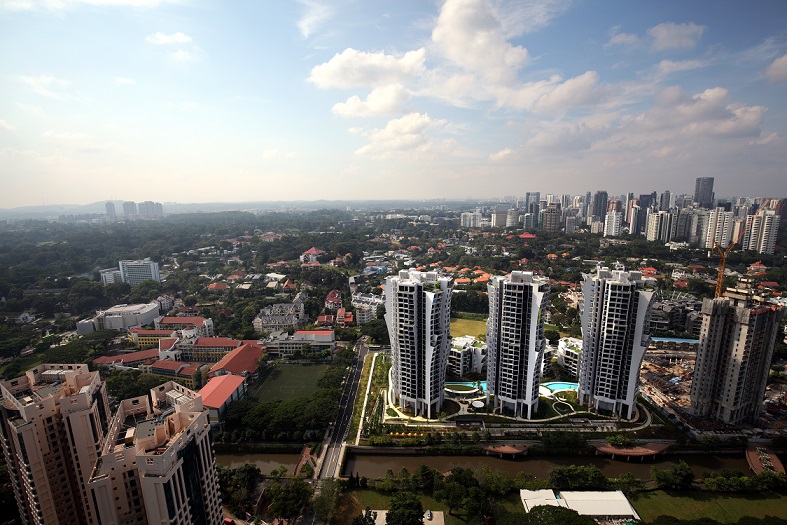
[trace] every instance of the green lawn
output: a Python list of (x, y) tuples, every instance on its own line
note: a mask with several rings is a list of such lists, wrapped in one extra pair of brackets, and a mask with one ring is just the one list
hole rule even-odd
[(450, 321), (451, 337), (456, 337), (466, 335), (476, 336), (486, 333), (486, 320), (461, 319), (457, 318), (452, 318)]
[(259, 401), (289, 400), (304, 397), (309, 397), (318, 390), (317, 383), (323, 376), (330, 365), (322, 364), (277, 364), (254, 383), (250, 389), (249, 398)]
[(704, 492), (668, 493), (661, 491), (652, 491), (639, 494), (631, 499), (631, 503), (644, 521), (649, 522), (661, 515), (670, 515), (682, 520), (697, 519), (705, 517), (713, 519), (723, 523), (736, 523), (742, 516), (750, 516), (760, 518), (767, 516), (787, 518), (787, 496), (773, 493), (764, 494), (726, 495)]

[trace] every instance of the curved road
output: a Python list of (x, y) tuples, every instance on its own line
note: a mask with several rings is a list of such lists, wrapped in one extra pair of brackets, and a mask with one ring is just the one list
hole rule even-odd
[(325, 444), (327, 448), (322, 467), (319, 474), (319, 478), (330, 478), (340, 476), (339, 463), (343, 443), (349, 429), (363, 365), (364, 359), (369, 352), (366, 337), (362, 337), (356, 344), (356, 350), (340, 402), (340, 409), (336, 420), (331, 429), (328, 439)]

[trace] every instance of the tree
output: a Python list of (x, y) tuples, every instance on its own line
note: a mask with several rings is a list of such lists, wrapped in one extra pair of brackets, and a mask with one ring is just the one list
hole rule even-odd
[(527, 518), (523, 525), (596, 525), (595, 520), (589, 516), (580, 515), (577, 511), (568, 508), (548, 506), (535, 506), (527, 515)]
[(424, 508), (421, 502), (417, 495), (411, 492), (401, 491), (394, 494), (391, 500), (389, 509), (386, 516), (386, 525), (423, 525)]
[(444, 503), (449, 507), (449, 515), (453, 515), (453, 509), (462, 507), (468, 493), (467, 487), (457, 482), (450, 481), (443, 484), (439, 489), (435, 490), (434, 495), (435, 499)]
[(686, 462), (682, 460), (668, 469), (657, 469), (651, 466), (651, 477), (659, 488), (677, 490), (682, 490), (690, 487), (694, 480), (694, 475), (691, 469)]
[(354, 517), (351, 525), (375, 525), (377, 516), (377, 512), (372, 510), (368, 505), (361, 515)]
[(338, 502), (340, 494), (339, 484), (336, 479), (329, 478), (322, 481), (320, 485), (320, 494), (314, 499), (314, 511), (318, 519), (325, 523), (329, 523)]
[(560, 338), (560, 334), (557, 330), (551, 329), (546, 329), (544, 332), (544, 336), (549, 342), (549, 344), (553, 346), (557, 344)]
[(309, 484), (301, 478), (296, 478), (286, 485), (279, 482), (272, 484), (269, 489), (269, 496), (272, 501), (270, 511), (273, 516), (278, 518), (291, 519), (296, 518), (311, 499), (313, 490)]

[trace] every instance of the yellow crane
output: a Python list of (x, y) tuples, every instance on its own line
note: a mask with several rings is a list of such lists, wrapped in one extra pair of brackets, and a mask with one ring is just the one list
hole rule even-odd
[[(721, 297), (724, 278), (724, 272), (726, 264), (726, 260), (728, 255), (732, 250), (741, 240), (747, 230), (748, 225), (745, 221), (737, 238), (727, 248), (723, 250), (721, 246), (716, 242), (714, 242), (714, 249), (718, 252), (720, 257), (717, 281), (715, 292), (715, 298)], [(771, 200), (771, 198), (767, 198), (758, 209), (758, 211), (765, 209)]]

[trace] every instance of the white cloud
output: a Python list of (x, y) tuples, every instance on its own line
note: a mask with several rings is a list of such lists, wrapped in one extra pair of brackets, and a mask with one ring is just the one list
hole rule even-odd
[(665, 59), (661, 61), (658, 66), (659, 72), (663, 74), (669, 74), (679, 72), (688, 71), (705, 67), (709, 64), (703, 60), (691, 59), (693, 60), (674, 61)]
[(521, 109), (543, 113), (558, 113), (574, 108), (592, 105), (603, 101), (606, 97), (606, 88), (600, 85), (598, 72), (588, 71), (580, 75), (563, 81), (560, 76), (554, 75), (547, 80), (529, 82), (512, 89), (507, 88), (499, 89), (494, 91), (499, 106)]
[(640, 43), (640, 39), (637, 35), (629, 33), (620, 32), (621, 26), (614, 26), (609, 30), (610, 40), (603, 46), (606, 48), (617, 46), (632, 47), (637, 45)]
[(2, 119), (0, 119), (0, 130), (4, 130), (11, 131), (15, 129), (13, 125)]
[(528, 61), (528, 51), (524, 47), (511, 45), (506, 39), (501, 23), (496, 17), (491, 5), (484, 0), (447, 0), (443, 5), (431, 38), (446, 58), (466, 70), (481, 74), (486, 80), (496, 83), (509, 83), (515, 80), (518, 69)]
[(400, 84), (391, 84), (393, 85), (382, 86), (371, 91), (365, 100), (361, 100), (359, 96), (352, 96), (345, 102), (335, 104), (332, 109), (333, 113), (347, 117), (366, 117), (382, 115), (394, 113), (399, 111), (410, 96), (406, 89)]
[(787, 82), (787, 54), (776, 59), (766, 68), (765, 73), (766, 76), (770, 82)]
[(132, 78), (124, 77), (120, 76), (116, 76), (115, 78), (114, 76), (114, 82), (119, 85), (131, 85), (136, 84), (136, 80)]
[(327, 62), (316, 66), (312, 70), (308, 80), (322, 88), (334, 87), (341, 88), (363, 87), (397, 83), (423, 72), (424, 66), (425, 52), (423, 48), (408, 52), (399, 57), (380, 52), (369, 53), (347, 48), (342, 53), (338, 53)]
[(489, 160), (493, 162), (499, 162), (504, 160), (510, 157), (514, 154), (514, 150), (510, 148), (505, 148), (501, 150), (493, 153), (489, 155)]
[(188, 35), (181, 32), (177, 32), (172, 34), (167, 34), (160, 32), (156, 32), (156, 33), (149, 35), (145, 39), (145, 41), (150, 44), (159, 45), (182, 44), (191, 42), (192, 38)]
[(529, 33), (547, 26), (552, 20), (565, 12), (571, 5), (571, 0), (492, 0), (492, 7), (498, 19), (506, 37), (518, 36)]
[(189, 62), (194, 60), (195, 56), (191, 52), (186, 50), (181, 49), (170, 53), (170, 57), (174, 60), (182, 62)]
[(44, 97), (62, 101), (66, 99), (66, 94), (62, 93), (58, 88), (64, 88), (70, 85), (69, 81), (57, 78), (50, 75), (40, 75), (36, 77), (24, 76), (18, 78), (26, 84), (36, 93)]
[(46, 139), (55, 141), (76, 142), (80, 142), (88, 140), (92, 137), (84, 133), (78, 132), (60, 132), (53, 129), (45, 131), (41, 136)]
[(667, 22), (656, 25), (648, 30), (648, 35), (652, 38), (651, 50), (658, 51), (676, 49), (684, 49), (693, 48), (705, 30), (705, 27), (692, 23), (677, 24), (671, 22)]
[(369, 143), (356, 151), (357, 156), (369, 154), (378, 158), (389, 158), (397, 153), (425, 153), (435, 148), (435, 144), (425, 135), (430, 128), (444, 125), (444, 121), (432, 120), (427, 114), (411, 113), (398, 119), (390, 120), (384, 129), (377, 129), (367, 133)]
[(297, 0), (305, 9), (304, 13), (297, 23), (300, 32), (303, 38), (307, 39), (328, 20), (330, 19), (333, 13), (330, 7), (318, 1), (310, 0)]

